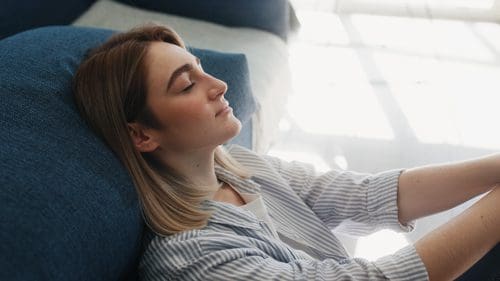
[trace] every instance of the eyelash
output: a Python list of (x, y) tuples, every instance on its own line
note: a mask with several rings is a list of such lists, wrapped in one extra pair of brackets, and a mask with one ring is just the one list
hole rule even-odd
[(189, 86), (182, 90), (182, 92), (189, 92), (195, 84), (194, 82), (189, 85)]
[[(194, 82), (189, 85), (189, 86), (182, 90), (182, 92), (188, 92), (193, 88), (196, 83), (194, 83)], [(198, 65), (203, 71), (202, 65), (201, 67), (201, 63), (202, 62), (198, 63)]]

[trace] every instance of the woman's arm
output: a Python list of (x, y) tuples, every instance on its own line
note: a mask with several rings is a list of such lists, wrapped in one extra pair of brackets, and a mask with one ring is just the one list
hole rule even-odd
[(428, 234), (415, 243), (415, 247), (417, 252), (420, 256), (428, 272), (429, 280), (451, 280), (456, 278), (467, 270), (497, 244), (500, 240), (500, 188), (496, 188), (479, 201), (461, 214), (442, 226)]
[(491, 156), (460, 162), (428, 166), (405, 170), (401, 175), (399, 179), (398, 198), (398, 213), (400, 221), (403, 224), (416, 219), (422, 217), (446, 210), (458, 205), (470, 199), (475, 196), (490, 190), (500, 181), (500, 154), (496, 154)]
[(260, 155), (247, 149), (237, 146), (232, 146), (228, 150), (236, 160), (250, 170), (254, 181), (274, 193), (292, 198), (296, 196), (312, 210), (318, 218), (324, 222), (327, 227), (332, 229), (344, 222), (342, 231), (355, 235), (364, 235), (374, 232), (382, 227), (405, 231), (412, 230), (412, 225), (401, 226), (398, 219), (397, 194), (399, 178), (401, 169), (374, 174), (361, 173), (339, 170), (333, 170), (323, 173), (318, 173), (312, 165), (295, 161), (287, 161), (267, 155)]
[(275, 280), (285, 281), (302, 280), (348, 280), (352, 281), (407, 280), (423, 281), (428, 280), (426, 269), (414, 247), (408, 246), (391, 255), (372, 262), (356, 258), (348, 258), (340, 260), (329, 259), (319, 260), (311, 258), (301, 251), (297, 251), (271, 240), (265, 243), (250, 236), (244, 237), (230, 231), (220, 231), (213, 229), (204, 231), (181, 233), (170, 238), (155, 237), (143, 253), (139, 267), (141, 280), (233, 280), (237, 281), (256, 280), (268, 281)]

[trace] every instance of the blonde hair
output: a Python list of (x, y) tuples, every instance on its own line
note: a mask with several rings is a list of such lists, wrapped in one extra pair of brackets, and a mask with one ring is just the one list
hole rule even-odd
[[(166, 42), (186, 48), (181, 38), (171, 28), (155, 25), (148, 25), (113, 35), (102, 45), (90, 51), (76, 72), (73, 83), (73, 91), (76, 105), (82, 116), (97, 135), (101, 137), (119, 158), (127, 169), (132, 178), (140, 199), (143, 215), (150, 228), (159, 235), (169, 235), (185, 230), (204, 227), (212, 212), (201, 209), (201, 202), (206, 199), (210, 192), (195, 186), (168, 167), (160, 165), (152, 159), (136, 150), (129, 133), (127, 122), (136, 121), (153, 128), (158, 127), (158, 122), (145, 103), (147, 91), (145, 57), (151, 42), (160, 41)], [(227, 153), (221, 145), (215, 150), (215, 163), (243, 178), (249, 178), (248, 171)]]

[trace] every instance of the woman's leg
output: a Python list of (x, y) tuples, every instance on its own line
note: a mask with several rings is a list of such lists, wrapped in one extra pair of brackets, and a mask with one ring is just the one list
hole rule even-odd
[(478, 280), (491, 281), (500, 281), (500, 244), (498, 244), (480, 260), (472, 267), (455, 281), (474, 281)]

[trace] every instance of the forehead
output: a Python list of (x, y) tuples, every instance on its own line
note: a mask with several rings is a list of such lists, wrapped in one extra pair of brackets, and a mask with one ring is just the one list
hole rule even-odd
[(164, 72), (172, 73), (176, 68), (184, 64), (188, 61), (192, 59), (193, 56), (186, 50), (176, 45), (170, 43), (164, 42), (152, 42), (149, 47), (146, 59), (148, 65), (151, 70), (160, 69)]

